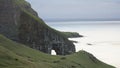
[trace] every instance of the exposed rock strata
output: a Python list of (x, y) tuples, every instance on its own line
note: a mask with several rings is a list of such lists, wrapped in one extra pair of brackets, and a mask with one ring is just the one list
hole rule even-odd
[(6, 37), (10, 39), (21, 43), (26, 44), (30, 47), (41, 51), (47, 53), (51, 54), (51, 50), (55, 50), (58, 55), (63, 55), (70, 54), (74, 52), (75, 52), (75, 47), (72, 42), (68, 41), (68, 39), (61, 34), (63, 33), (61, 33), (57, 31), (56, 31), (45, 24), (42, 20), (43, 19), (40, 19), (35, 11), (31, 8), (30, 4), (26, 2), (23, 0), (0, 0), (0, 34), (2, 34), (6, 36)]

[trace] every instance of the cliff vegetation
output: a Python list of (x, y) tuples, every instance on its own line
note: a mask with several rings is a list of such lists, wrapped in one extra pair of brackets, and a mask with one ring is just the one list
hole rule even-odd
[(56, 51), (57, 55), (67, 55), (75, 52), (75, 47), (73, 43), (67, 39), (67, 37), (62, 33), (61, 32), (54, 29), (45, 24), (43, 20), (40, 18), (38, 16), (37, 12), (32, 9), (30, 4), (24, 0), (1, 0), (0, 3), (0, 34), (1, 34), (14, 41), (27, 45), (27, 46), (37, 50), (41, 51), (45, 53), (51, 54), (51, 51), (54, 50)]
[[(39, 18), (37, 13), (32, 9), (30, 4), (24, 0), (0, 0), (0, 68), (115, 68), (100, 61), (92, 55), (84, 51), (82, 51), (75, 53), (75, 45), (70, 41), (67, 38), (71, 36), (76, 36), (79, 34), (73, 33), (63, 33), (52, 28), (45, 24), (43, 20), (40, 18)], [(57, 55), (56, 56), (50, 55), (52, 50), (56, 50), (55, 51)]]

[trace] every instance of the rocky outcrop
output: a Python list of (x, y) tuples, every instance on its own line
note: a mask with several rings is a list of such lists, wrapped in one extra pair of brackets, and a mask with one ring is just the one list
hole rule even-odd
[(0, 34), (1, 34), (12, 40), (25, 44), (30, 47), (41, 51), (47, 53), (51, 54), (51, 50), (55, 50), (58, 55), (65, 55), (70, 54), (74, 52), (75, 52), (75, 47), (72, 42), (69, 41), (62, 33), (51, 28), (44, 23), (42, 19), (40, 19), (35, 11), (31, 8), (30, 4), (26, 2), (23, 0), (0, 0)]
[(85, 36), (78, 34), (80, 33), (74, 32), (61, 32), (68, 38), (74, 38), (79, 37), (83, 37)]

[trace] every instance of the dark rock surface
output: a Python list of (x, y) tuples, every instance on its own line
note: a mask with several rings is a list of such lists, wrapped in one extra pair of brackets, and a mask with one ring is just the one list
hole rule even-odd
[(74, 32), (62, 32), (66, 37), (71, 38), (83, 37), (85, 36), (78, 34), (80, 33)]
[(17, 42), (24, 43), (22, 44), (26, 44), (30, 47), (41, 51), (46, 53), (51, 54), (51, 50), (55, 50), (58, 56), (59, 55), (65, 55), (70, 54), (75, 52), (75, 48), (74, 44), (70, 41), (61, 33), (60, 32), (53, 29), (48, 26), (44, 23), (42, 19), (40, 19), (35, 11), (31, 8), (30, 4), (26, 2), (23, 0), (0, 0), (0, 34), (2, 34), (8, 38)]

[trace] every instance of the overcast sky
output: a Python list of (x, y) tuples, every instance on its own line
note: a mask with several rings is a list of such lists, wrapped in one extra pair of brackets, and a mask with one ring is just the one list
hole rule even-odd
[(117, 19), (119, 18), (120, 20), (120, 0), (26, 0), (31, 3), (32, 7), (36, 10), (41, 18), (46, 19), (89, 19), (104, 18), (117, 18)]

